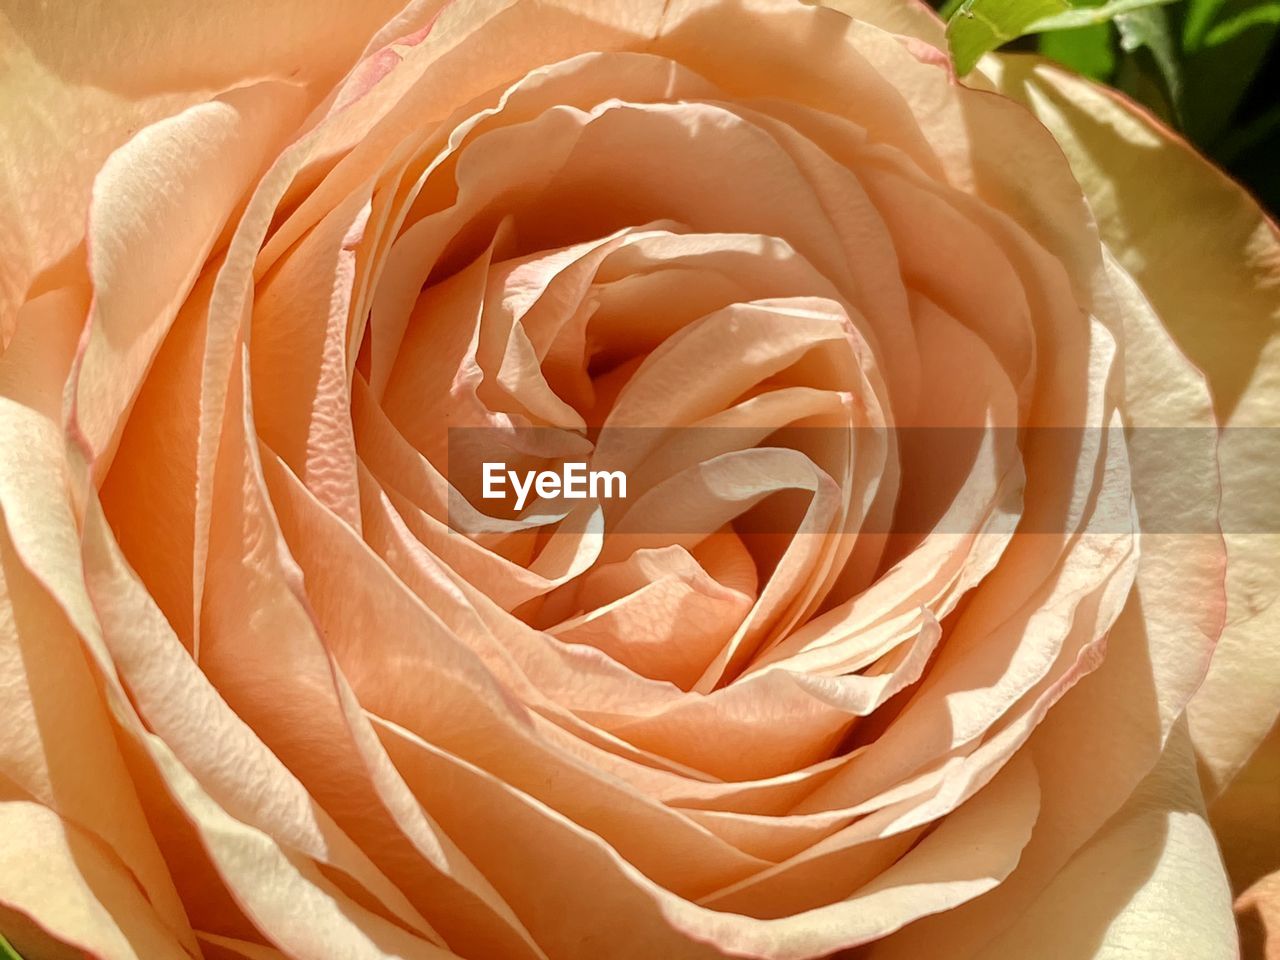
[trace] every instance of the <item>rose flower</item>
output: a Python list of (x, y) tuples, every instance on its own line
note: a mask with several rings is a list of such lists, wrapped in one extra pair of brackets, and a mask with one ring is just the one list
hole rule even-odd
[[(1122, 98), (1035, 58), (991, 55), (963, 82), (950, 69), (939, 20), (903, 0), (287, 0), (113, 4), (16, 1), (0, 23), (0, 931), (25, 960), (431, 960), (701, 960), (705, 958), (1233, 958), (1239, 949), (1233, 898), (1259, 949), (1278, 908), (1273, 724), (1280, 706), (1280, 529), (1272, 519), (1280, 385), (1280, 236), (1243, 191)], [(627, 476), (626, 498), (497, 505), (477, 495), (480, 462), (496, 449), (523, 471), (574, 460)]]

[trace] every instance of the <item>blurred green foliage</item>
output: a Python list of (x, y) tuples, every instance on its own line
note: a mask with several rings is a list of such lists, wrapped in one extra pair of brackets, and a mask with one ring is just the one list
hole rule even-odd
[(1278, 0), (962, 0), (934, 3), (949, 21), (948, 36), (959, 71), (966, 72), (983, 52), (1005, 45), (1024, 50), (1035, 50), (1088, 76), (1122, 90), (1171, 125), (1246, 186), (1273, 212), (1280, 212), (1280, 6)]

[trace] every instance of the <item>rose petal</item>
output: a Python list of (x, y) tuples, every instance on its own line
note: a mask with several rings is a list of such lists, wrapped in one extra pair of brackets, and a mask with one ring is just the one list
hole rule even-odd
[[(1280, 569), (1274, 559), (1280, 547), (1274, 504), (1274, 468), (1280, 448), (1280, 291), (1280, 234), (1250, 197), (1175, 136), (1118, 95), (1034, 58), (1011, 56), (987, 61), (1002, 91), (1025, 102), (1056, 135), (1097, 211), (1103, 238), (1140, 285), (1179, 346), (1206, 374), (1220, 422), (1229, 427), (1270, 429), (1227, 431), (1222, 444), (1223, 523), (1227, 530), (1228, 620), (1204, 686), (1191, 707), (1191, 732), (1215, 790), (1229, 781), (1280, 715), (1280, 646), (1270, 641), (1280, 629)], [(1169, 210), (1195, 211), (1196, 215), (1169, 217)]]
[(977, 955), (977, 960), (1039, 960), (1050, 943), (1055, 956), (1121, 960), (1138, 955), (1176, 956), (1188, 960), (1234, 960), (1239, 956), (1227, 882), (1213, 834), (1205, 818), (1189, 736), (1184, 722), (1176, 728), (1158, 764), (1126, 803), (1061, 871), (1035, 902), (1020, 914), (1012, 927)]

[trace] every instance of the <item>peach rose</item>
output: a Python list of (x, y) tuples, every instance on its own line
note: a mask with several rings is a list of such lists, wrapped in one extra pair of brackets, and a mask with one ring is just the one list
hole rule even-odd
[[(1269, 752), (1253, 755), (1280, 711), (1280, 535), (1270, 514), (1280, 410), (1280, 236), (1244, 193), (1123, 99), (1034, 59), (991, 56), (962, 84), (949, 69), (939, 21), (902, 0), (410, 0), (19, 3), (0, 22), (0, 830), (0, 930), (23, 957), (560, 960), (1237, 957), (1232, 879), (1242, 913), (1275, 921), (1278, 861)], [(627, 496), (500, 508), (477, 496), (479, 454), (498, 445), (524, 468), (578, 460), (627, 475)]]

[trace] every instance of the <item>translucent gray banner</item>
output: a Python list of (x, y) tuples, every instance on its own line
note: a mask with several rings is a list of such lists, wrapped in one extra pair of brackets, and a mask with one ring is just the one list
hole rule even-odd
[[(656, 536), (706, 535), (727, 527), (756, 534), (859, 532), (881, 534), (969, 534), (983, 530), (1041, 533), (1167, 534), (1280, 533), (1280, 496), (1267, 483), (1280, 472), (1280, 428), (1116, 427), (917, 427), (885, 429), (826, 426), (611, 427), (576, 431), (542, 427), (450, 427), (446, 448), (430, 458), (448, 483), (448, 524), (452, 531), (478, 536), (575, 530)], [(1236, 477), (1248, 477), (1254, 496), (1246, 496)]]

